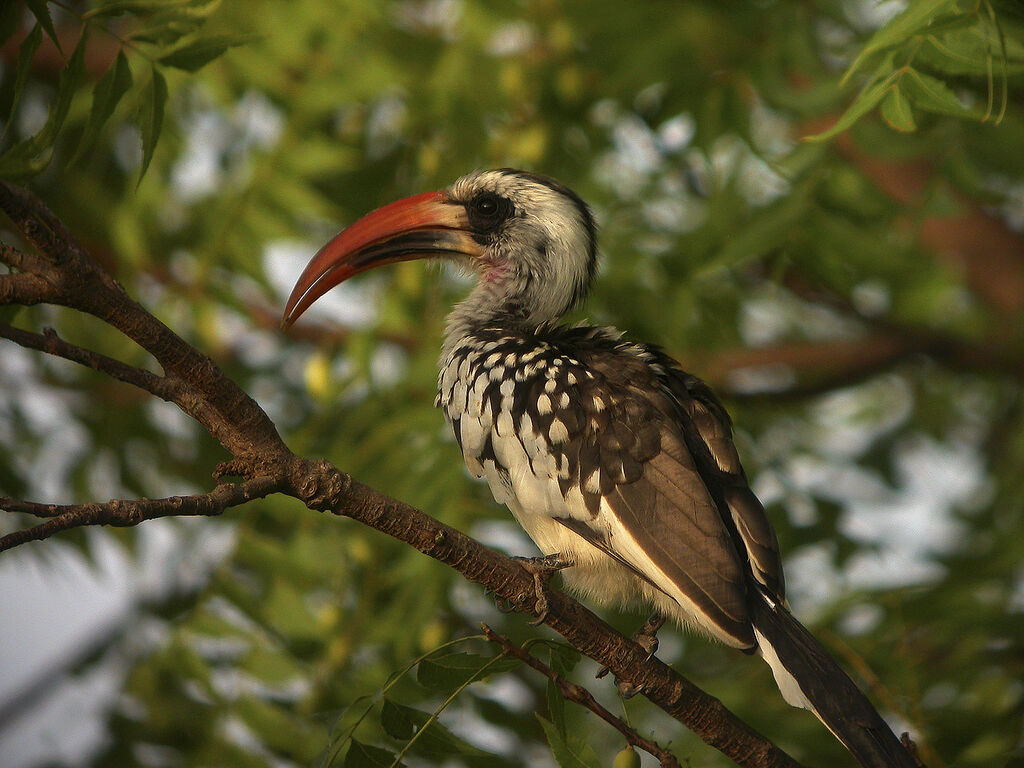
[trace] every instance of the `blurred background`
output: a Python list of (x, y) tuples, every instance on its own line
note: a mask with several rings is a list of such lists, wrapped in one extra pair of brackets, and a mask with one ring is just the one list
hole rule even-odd
[[(413, 262), (363, 276), (322, 299), (287, 336), (276, 329), (285, 296), (312, 252), (346, 223), (399, 196), (442, 187), (472, 168), (516, 166), (555, 176), (591, 202), (601, 225), (602, 265), (593, 298), (570, 319), (613, 325), (664, 347), (720, 393), (734, 418), (742, 460), (780, 535), (793, 610), (847, 665), (898, 730), (910, 730), (930, 768), (1021, 765), (1024, 746), (1024, 13), (1014, 0), (792, 0), (590, 3), (577, 0), (133, 0), (125, 2), (32, 1), (0, 9), (0, 177), (30, 186), (137, 299), (225, 368), (269, 413), (297, 454), (326, 457), (359, 479), (513, 555), (535, 554), (509, 515), (470, 477), (433, 401), (442, 320), (467, 287), (465, 276)], [(417, 727), (456, 687), (449, 676), (412, 671), (384, 690), (391, 676), (445, 642), (478, 633), (481, 620), (519, 641), (556, 636), (496, 610), (492, 599), (442, 565), (355, 523), (311, 512), (289, 498), (266, 498), (214, 519), (151, 521), (134, 530), (78, 530), (0, 556), (0, 766), (210, 766), (389, 765)], [(0, 495), (62, 503), (201, 492), (224, 452), (173, 407), (95, 373), (0, 341)], [(610, 765), (623, 738), (586, 714), (550, 701), (540, 676), (517, 667), (468, 686), (402, 759), (408, 766)], [(659, 655), (807, 765), (850, 765), (841, 748), (812, 715), (786, 707), (760, 661), (666, 630)], [(53, 327), (69, 340), (144, 367), (148, 356), (97, 321), (48, 306), (0, 315), (21, 328)], [(728, 762), (639, 697), (625, 704), (631, 723), (695, 768)], [(613, 686), (584, 661), (570, 675), (620, 713)], [(472, 638), (447, 650), (458, 663), (495, 652)], [(626, 633), (643, 617), (600, 612)], [(570, 668), (572, 656), (543, 644), (536, 652)], [(6, 513), (0, 533), (31, 522)]]

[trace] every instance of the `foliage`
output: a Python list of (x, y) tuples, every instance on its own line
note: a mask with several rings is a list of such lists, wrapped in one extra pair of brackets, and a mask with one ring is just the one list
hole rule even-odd
[[(586, 316), (660, 343), (727, 395), (748, 473), (773, 514), (789, 569), (793, 607), (839, 655), (875, 673), (873, 697), (915, 734), (928, 765), (991, 766), (1022, 758), (1021, 466), (1024, 461), (1024, 247), (1024, 16), (1015, 0), (923, 0), (880, 4), (847, 0), (591, 4), (572, 0), (275, 1), (143, 0), (48, 3), (38, 0), (1, 8), (0, 177), (31, 183), (73, 231), (173, 328), (210, 353), (265, 406), (298, 454), (326, 456), (354, 476), (481, 538), (524, 555), (532, 550), (481, 485), (470, 482), (432, 404), (437, 344), (444, 315), (466, 286), (460, 277), (407, 264), (358, 281), (289, 339), (275, 329), (284, 294), (315, 247), (340, 226), (399, 195), (440, 187), (473, 167), (519, 165), (557, 176), (594, 204), (602, 224), (603, 272)], [(481, 668), (483, 655), (425, 656), (415, 677), (395, 673), (485, 621), (520, 642), (538, 634), (435, 563), (390, 540), (273, 497), (232, 513), (233, 550), (208, 578), (144, 608), (162, 629), (132, 664), (96, 765), (389, 765), (416, 734), (406, 764), (611, 764), (622, 738), (561, 701), (531, 671), (497, 662), (488, 681), (467, 686), (425, 731), (424, 723), (470, 675), (445, 675), (461, 660)], [(59, 501), (172, 493), (207, 487), (220, 450), (172, 412), (100, 377), (5, 348), (0, 373), (0, 494)], [(763, 664), (666, 631), (660, 655), (807, 764), (841, 764), (841, 750), (813, 718), (783, 704)], [(32, 307), (15, 319), (142, 365), (143, 352), (63, 311)], [(696, 766), (722, 764), (717, 756), (637, 701), (628, 704), (633, 725)], [(571, 673), (606, 702), (612, 697), (584, 663)], [(218, 523), (178, 527), (187, 548)], [(116, 648), (138, 641), (134, 624), (124, 624)], [(58, 416), (44, 420), (31, 396), (43, 398)], [(640, 617), (607, 613), (627, 632)], [(125, 548), (138, 547), (136, 532), (116, 532)]]

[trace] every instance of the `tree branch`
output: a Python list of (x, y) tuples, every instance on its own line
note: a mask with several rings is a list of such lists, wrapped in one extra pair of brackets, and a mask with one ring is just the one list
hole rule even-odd
[[(0, 305), (8, 305), (12, 304), (28, 306), (46, 302), (52, 293), (52, 287), (35, 274), (24, 273), (0, 275)], [(6, 261), (3, 254), (0, 254), (0, 260)]]
[(502, 647), (504, 651), (541, 673), (555, 684), (564, 698), (586, 708), (623, 734), (629, 744), (642, 749), (655, 757), (663, 768), (679, 768), (678, 760), (672, 753), (640, 735), (622, 719), (614, 715), (599, 703), (587, 689), (567, 680), (527, 651), (512, 643), (510, 639), (494, 631), (487, 625), (483, 623), (482, 628), (486, 638)]
[(40, 334), (19, 329), (0, 322), (0, 338), (5, 338), (23, 347), (39, 351), (74, 362), (103, 373), (117, 380), (134, 385), (166, 401), (175, 402), (182, 394), (182, 383), (178, 380), (159, 376), (143, 369), (135, 367), (101, 354), (69, 343), (60, 338), (52, 328), (47, 328)]
[(283, 483), (281, 478), (267, 476), (236, 484), (220, 484), (209, 493), (187, 496), (175, 496), (159, 499), (112, 500), (106, 503), (90, 503), (78, 505), (46, 504), (0, 497), (0, 510), (13, 513), (24, 513), (39, 517), (51, 518), (47, 522), (0, 537), (0, 552), (27, 542), (41, 540), (67, 529), (90, 525), (107, 525), (119, 527), (133, 526), (145, 521), (171, 516), (217, 516), (228, 508), (281, 491)]
[(90, 257), (46, 206), (27, 190), (0, 181), (0, 206), (22, 233), (44, 256), (49, 268), (39, 275), (52, 287), (43, 300), (92, 314), (120, 331), (152, 354), (167, 373), (189, 383), (198, 397), (177, 404), (189, 415), (196, 419), (234, 456), (266, 459), (267, 450), (282, 459), (291, 456), (266, 413), (208, 357), (190, 345), (128, 296), (122, 287)]
[[(827, 307), (865, 327), (865, 336), (851, 340), (793, 341), (764, 347), (719, 351), (708, 357), (683, 356), (697, 363), (704, 379), (719, 393), (734, 399), (755, 400), (769, 398), (773, 401), (804, 398), (859, 383), (872, 376), (918, 356), (925, 356), (950, 370), (1000, 375), (1024, 382), (1024, 361), (1013, 339), (989, 339), (984, 342), (967, 340), (926, 326), (892, 322), (883, 317), (868, 317), (859, 312), (846, 298), (826, 291), (819, 285), (809, 284), (798, 275), (786, 275), (785, 286), (797, 296), (811, 303)], [(781, 372), (791, 375), (791, 380), (773, 381), (771, 374)], [(769, 374), (764, 386), (757, 386), (757, 373)], [(754, 373), (753, 386), (743, 377)]]
[[(580, 603), (558, 590), (548, 589), (548, 610), (543, 622), (564, 637), (576, 650), (608, 667), (615, 676), (639, 689), (650, 701), (741, 766), (798, 768), (799, 763), (729, 711), (722, 703), (687, 680), (636, 643), (626, 638)], [(513, 559), (484, 546), (462, 533), (407, 505), (349, 478), (346, 489), (339, 478), (348, 478), (325, 462), (317, 462), (320, 468), (307, 467), (300, 476), (318, 494), (312, 501), (298, 494), (309, 506), (352, 518), (404, 542), (452, 568), (514, 606), (520, 612), (536, 615), (534, 578)], [(314, 479), (323, 471), (320, 481)]]

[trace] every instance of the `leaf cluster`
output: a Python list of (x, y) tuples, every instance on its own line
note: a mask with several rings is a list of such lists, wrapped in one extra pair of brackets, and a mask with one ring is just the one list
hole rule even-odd
[[(142, 152), (138, 175), (143, 176), (150, 164), (163, 124), (168, 94), (166, 71), (171, 68), (193, 73), (248, 38), (237, 33), (207, 32), (204, 25), (220, 4), (220, 0), (136, 0), (100, 2), (86, 11), (78, 12), (77, 44), (63, 63), (45, 124), (35, 133), (19, 139), (16, 132), (28, 75), (42, 44), (44, 31), (60, 57), (66, 56), (47, 1), (25, 3), (34, 23), (18, 47), (18, 58), (13, 78), (6, 78), (0, 98), (0, 122), (5, 126), (0, 142), (0, 176), (17, 181), (41, 174), (58, 156), (61, 171), (72, 167), (95, 149), (99, 136), (124, 99), (131, 113), (127, 118), (141, 134)], [(19, 3), (7, 3), (0, 18), (0, 44), (14, 37), (25, 20)], [(91, 91), (91, 105), (86, 118), (83, 103), (86, 92)], [(87, 64), (88, 55), (100, 63)], [(73, 124), (66, 125), (70, 114)]]
[[(828, 129), (810, 138), (817, 140), (829, 139), (848, 129), (861, 117), (880, 106), (881, 116), (892, 129), (904, 132), (916, 131), (915, 112), (926, 112), (998, 124), (1005, 117), (1011, 77), (1017, 80), (1024, 72), (1021, 19), (1011, 14), (999, 13), (991, 0), (917, 0), (871, 36), (848, 67), (843, 80), (848, 81), (873, 66), (860, 91), (841, 118)], [(980, 94), (972, 81), (980, 81), (984, 89)]]

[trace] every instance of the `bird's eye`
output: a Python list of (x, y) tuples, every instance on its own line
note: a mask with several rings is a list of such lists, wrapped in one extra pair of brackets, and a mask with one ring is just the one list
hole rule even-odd
[(478, 231), (485, 233), (493, 231), (512, 213), (512, 207), (510, 201), (493, 193), (481, 193), (473, 198), (466, 207), (472, 226)]

